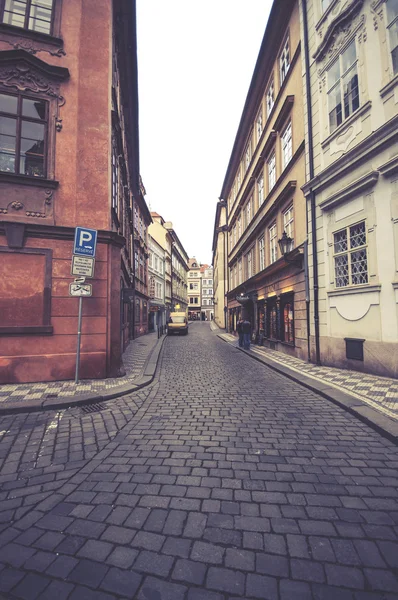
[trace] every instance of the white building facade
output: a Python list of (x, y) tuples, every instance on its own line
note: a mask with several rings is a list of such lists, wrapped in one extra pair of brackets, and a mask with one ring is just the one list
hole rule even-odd
[(210, 321), (214, 319), (214, 290), (213, 267), (206, 266), (201, 268), (202, 298), (202, 320)]
[(398, 377), (398, 34), (398, 1), (391, 0), (301, 0), (301, 22), (304, 44), (308, 49), (302, 57), (305, 99), (307, 183), (302, 188), (307, 199), (308, 215), (311, 324), (311, 351), (314, 362), (388, 376)]

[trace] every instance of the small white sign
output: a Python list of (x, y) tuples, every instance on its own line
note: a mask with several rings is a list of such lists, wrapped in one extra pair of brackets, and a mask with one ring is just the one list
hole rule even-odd
[(69, 286), (69, 292), (70, 296), (77, 297), (83, 296), (86, 297), (91, 297), (92, 295), (92, 285), (90, 284), (75, 283), (71, 283)]
[(74, 275), (87, 277), (92, 278), (94, 275), (95, 258), (84, 256), (73, 255), (72, 259), (71, 274)]

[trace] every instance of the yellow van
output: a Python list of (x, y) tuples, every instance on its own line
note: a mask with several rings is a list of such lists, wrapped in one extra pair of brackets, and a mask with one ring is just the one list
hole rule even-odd
[(188, 334), (188, 320), (186, 314), (183, 312), (171, 312), (167, 325), (167, 329), (168, 335), (176, 333)]

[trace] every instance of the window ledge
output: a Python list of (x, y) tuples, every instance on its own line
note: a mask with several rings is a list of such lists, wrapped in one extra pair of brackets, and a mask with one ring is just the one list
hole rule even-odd
[(321, 142), (321, 146), (323, 150), (329, 145), (332, 140), (345, 133), (346, 128), (347, 128), (360, 117), (369, 112), (371, 108), (372, 104), (370, 100), (363, 105), (363, 106), (359, 108), (349, 117), (331, 134)]
[(366, 293), (381, 292), (381, 284), (375, 284), (374, 285), (368, 284), (364, 284), (366, 285), (361, 285), (350, 287), (339, 288), (334, 290), (331, 290), (327, 292), (328, 297), (333, 297), (346, 295), (361, 294)]
[(381, 89), (379, 93), (380, 93), (381, 98), (383, 98), (398, 85), (398, 74), (397, 74)]
[(24, 327), (0, 327), (0, 335), (48, 335), (53, 334), (53, 326), (26, 326)]
[(23, 175), (6, 172), (0, 172), (0, 183), (14, 183), (36, 187), (41, 187), (54, 189), (58, 187), (59, 183), (57, 180), (55, 180), (39, 177), (34, 177), (26, 175)]
[[(50, 34), (46, 34), (39, 32), (3, 23), (0, 23), (0, 33), (4, 34), (8, 34), (14, 37), (23, 38), (53, 47), (58, 48), (55, 52), (50, 52), (50, 54), (60, 56), (66, 54), (63, 48), (63, 39), (54, 36)], [(40, 50), (35, 48), (31, 44), (27, 43), (20, 39), (9, 43), (15, 47), (18, 46), (19, 49), (25, 49), (31, 52)]]

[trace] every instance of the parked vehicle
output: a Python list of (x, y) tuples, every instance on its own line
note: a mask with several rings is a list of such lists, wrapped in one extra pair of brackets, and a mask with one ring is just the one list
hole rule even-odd
[(168, 335), (176, 333), (188, 334), (188, 320), (184, 312), (171, 312), (167, 325), (167, 329)]

